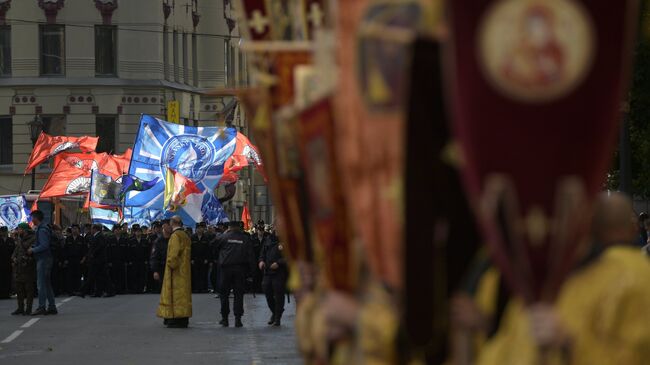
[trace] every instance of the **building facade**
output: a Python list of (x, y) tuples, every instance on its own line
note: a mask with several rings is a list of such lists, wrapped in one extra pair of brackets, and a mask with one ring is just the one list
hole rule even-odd
[[(133, 144), (142, 113), (166, 118), (168, 102), (177, 101), (180, 105), (180, 123), (197, 126), (218, 125), (231, 100), (206, 95), (206, 91), (221, 87), (245, 84), (247, 79), (245, 61), (237, 46), (237, 29), (229, 18), (232, 4), (227, 0), (0, 0), (0, 195), (23, 193), (31, 188), (30, 178), (23, 179), (23, 171), (32, 149), (28, 124), (38, 114), (44, 123), (45, 132), (52, 135), (95, 135), (100, 137), (98, 152), (122, 153)], [(249, 173), (240, 183), (237, 196), (227, 207), (234, 217), (250, 194), (260, 188), (253, 187), (255, 178)], [(35, 189), (40, 189), (47, 179), (51, 167), (45, 164), (37, 169)]]

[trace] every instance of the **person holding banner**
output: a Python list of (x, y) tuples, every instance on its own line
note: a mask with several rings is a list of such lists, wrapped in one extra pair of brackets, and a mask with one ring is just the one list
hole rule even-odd
[(508, 305), (499, 331), (480, 351), (476, 365), (499, 364), (537, 364), (542, 359), (546, 359), (546, 364), (584, 364), (595, 365), (618, 364), (635, 365), (650, 364), (650, 291), (647, 286), (647, 279), (650, 275), (650, 263), (635, 246), (638, 232), (636, 217), (633, 210), (631, 200), (622, 194), (616, 193), (610, 196), (604, 195), (598, 200), (592, 225), (593, 243), (590, 251), (563, 286), (555, 304), (535, 304), (525, 307), (520, 299), (514, 297)]
[(7, 227), (0, 227), (0, 299), (6, 299), (10, 297), (11, 283), (11, 256), (15, 246), (13, 238), (9, 237)]

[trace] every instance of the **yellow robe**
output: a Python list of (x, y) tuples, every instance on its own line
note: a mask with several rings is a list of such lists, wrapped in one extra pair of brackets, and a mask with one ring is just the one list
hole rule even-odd
[[(558, 316), (574, 339), (571, 355), (562, 354), (558, 351), (546, 353), (546, 365), (618, 365), (650, 365), (650, 287), (648, 283), (650, 276), (650, 261), (638, 249), (625, 247), (611, 247), (599, 259), (574, 274), (563, 286), (555, 306)], [(508, 306), (499, 331), (483, 348), (476, 363), (480, 365), (534, 365), (541, 364), (539, 351), (532, 340), (530, 325), (527, 314), (521, 301), (514, 298)]]
[(160, 303), (157, 312), (157, 316), (165, 319), (178, 318), (188, 318), (192, 316), (191, 279), (191, 238), (181, 229), (176, 229), (172, 234), (169, 240), (164, 278), (160, 299)]

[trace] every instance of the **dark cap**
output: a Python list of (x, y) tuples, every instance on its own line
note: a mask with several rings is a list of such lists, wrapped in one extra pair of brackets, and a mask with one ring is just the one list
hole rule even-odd
[(240, 222), (238, 221), (231, 221), (227, 223), (227, 227), (232, 228), (241, 228)]
[(0, 232), (8, 232), (8, 228), (4, 226), (0, 226)]

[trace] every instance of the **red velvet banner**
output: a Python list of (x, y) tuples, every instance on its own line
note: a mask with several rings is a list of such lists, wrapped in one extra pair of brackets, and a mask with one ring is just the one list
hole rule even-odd
[(631, 42), (636, 16), (636, 1), (578, 0), (455, 0), (451, 2), (453, 46), (451, 52), (453, 100), (455, 128), (462, 144), (465, 162), (465, 182), (499, 266), (514, 287), (529, 300), (552, 300), (585, 238), (590, 212), (590, 202), (603, 187), (621, 117), (620, 107), (623, 100), (628, 67), (632, 54)]

